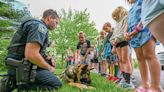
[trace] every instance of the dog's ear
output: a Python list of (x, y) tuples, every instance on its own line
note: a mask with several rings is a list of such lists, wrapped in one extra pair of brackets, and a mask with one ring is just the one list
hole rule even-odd
[(90, 70), (91, 70), (95, 69), (92, 67), (87, 68)]
[(77, 67), (80, 67), (81, 65), (82, 64), (77, 64)]
[(88, 69), (88, 65), (86, 63), (84, 66), (83, 64), (82, 70), (87, 70)]

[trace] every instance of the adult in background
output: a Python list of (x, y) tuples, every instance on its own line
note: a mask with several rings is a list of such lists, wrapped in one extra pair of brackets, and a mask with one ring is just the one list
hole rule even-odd
[(77, 52), (79, 52), (80, 56), (80, 63), (85, 64), (89, 64), (88, 61), (88, 59), (89, 49), (91, 45), (90, 46), (90, 41), (86, 39), (85, 33), (81, 32), (79, 32), (78, 37), (79, 37), (79, 41), (77, 45)]

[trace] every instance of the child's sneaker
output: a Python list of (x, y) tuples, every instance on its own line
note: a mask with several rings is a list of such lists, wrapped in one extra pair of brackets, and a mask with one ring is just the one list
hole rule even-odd
[(89, 72), (94, 73), (98, 74), (98, 71), (95, 69), (94, 69)]
[(135, 85), (136, 88), (137, 82), (134, 76), (132, 76), (131, 78), (131, 82)]
[(115, 83), (118, 84), (119, 86), (123, 85), (121, 84), (125, 82), (125, 79), (123, 78), (121, 78), (118, 80), (119, 81)]
[(107, 77), (107, 74), (103, 73), (101, 73), (102, 78), (103, 77)]
[(108, 79), (109, 81), (113, 79), (113, 76), (108, 75)]
[(118, 77), (113, 77), (112, 82), (116, 83), (119, 79)]
[(123, 88), (128, 89), (134, 89), (135, 87), (132, 82), (128, 83), (127, 82), (123, 82), (120, 86)]

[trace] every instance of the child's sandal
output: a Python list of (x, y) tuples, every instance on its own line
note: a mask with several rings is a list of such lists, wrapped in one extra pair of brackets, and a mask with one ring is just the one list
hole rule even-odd
[(143, 87), (139, 87), (137, 88), (136, 88), (135, 92), (154, 92), (150, 89), (148, 89)]

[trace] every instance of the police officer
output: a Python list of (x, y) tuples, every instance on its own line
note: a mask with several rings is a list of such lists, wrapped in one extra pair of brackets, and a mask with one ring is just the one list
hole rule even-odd
[[(30, 84), (31, 87), (32, 85), (32, 88), (37, 88), (56, 89), (60, 87), (62, 85), (59, 79), (53, 74), (55, 70), (56, 69), (52, 66), (54, 62), (47, 62), (48, 60), (46, 59), (47, 57), (45, 53), (45, 50), (47, 46), (48, 42), (48, 30), (54, 30), (57, 26), (59, 23), (59, 17), (56, 11), (52, 10), (53, 9), (49, 9), (44, 11), (43, 16), (41, 20), (31, 19), (26, 21), (22, 23), (18, 30), (13, 37), (10, 45), (8, 49), (7, 59), (8, 58), (12, 58), (18, 60), (22, 60), (23, 57), (33, 64), (37, 65), (40, 68), (37, 68), (36, 72), (35, 83)], [(14, 71), (12, 68), (8, 68), (8, 70), (9, 74), (14, 75)], [(48, 61), (52, 61), (54, 60), (50, 60)]]

